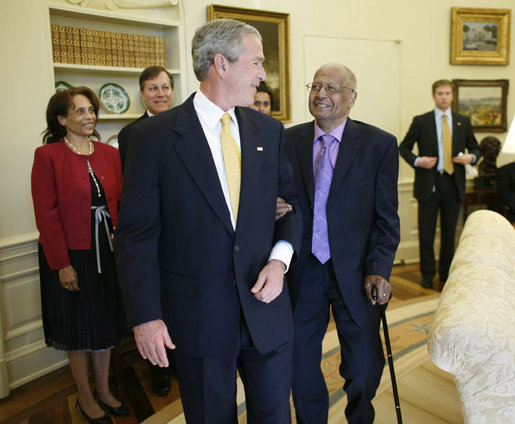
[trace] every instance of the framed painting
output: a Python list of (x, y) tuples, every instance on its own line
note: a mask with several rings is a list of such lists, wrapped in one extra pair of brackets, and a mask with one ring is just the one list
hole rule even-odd
[(289, 63), (289, 14), (216, 5), (208, 5), (207, 10), (207, 17), (208, 21), (220, 18), (229, 18), (241, 21), (253, 26), (259, 31), (262, 37), (265, 60), (263, 65), (267, 74), (266, 84), (273, 97), (272, 116), (284, 122), (291, 122)]
[(451, 21), (451, 39), (450, 60), (451, 64), (482, 65), (509, 65), (509, 60), (510, 27), (511, 9), (463, 8), (453, 7)]
[(506, 114), (507, 106), (507, 97), (509, 86), (509, 81), (505, 79), (501, 80), (468, 80), (456, 79), (452, 81), (453, 83), (453, 110), (469, 117), (474, 131), (481, 132), (505, 132), (507, 127), (507, 118)]

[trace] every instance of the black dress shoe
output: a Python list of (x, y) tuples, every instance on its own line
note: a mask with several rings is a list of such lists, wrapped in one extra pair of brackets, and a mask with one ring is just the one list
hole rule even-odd
[(154, 392), (159, 396), (164, 396), (170, 393), (171, 389), (170, 376), (168, 372), (168, 369), (164, 368), (160, 368), (159, 370), (152, 370), (151, 377), (152, 375), (152, 387)]
[(87, 415), (80, 405), (77, 398), (75, 406), (87, 420), (89, 423), (94, 424), (113, 424), (113, 423), (109, 415), (106, 413), (101, 417), (97, 418), (93, 418)]
[(422, 284), (421, 282), (422, 287), (430, 289), (432, 289), (433, 285), (433, 284), (432, 280), (422, 280)]
[(95, 399), (104, 410), (106, 410), (112, 414), (118, 416), (130, 416), (130, 412), (128, 408), (125, 406), (123, 402), (122, 402), (120, 406), (114, 407), (111, 406), (107, 404), (101, 400), (96, 390), (92, 393)]

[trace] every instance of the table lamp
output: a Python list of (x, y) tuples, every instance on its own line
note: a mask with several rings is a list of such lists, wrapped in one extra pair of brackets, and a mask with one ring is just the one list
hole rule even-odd
[(513, 154), (515, 154), (515, 116), (514, 116), (511, 123), (509, 130), (501, 150), (502, 153)]

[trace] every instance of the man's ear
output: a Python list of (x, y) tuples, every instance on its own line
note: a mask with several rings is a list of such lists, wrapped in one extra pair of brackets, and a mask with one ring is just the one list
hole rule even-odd
[(216, 72), (219, 76), (223, 78), (226, 73), (228, 69), (228, 62), (226, 58), (223, 54), (219, 53), (217, 53), (214, 58), (213, 63), (214, 68)]

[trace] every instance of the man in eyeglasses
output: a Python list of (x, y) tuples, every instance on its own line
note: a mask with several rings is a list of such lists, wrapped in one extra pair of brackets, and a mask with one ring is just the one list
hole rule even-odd
[[(356, 78), (348, 68), (339, 64), (326, 64), (317, 71), (309, 88), (309, 110), (316, 120), (286, 129), (287, 151), (292, 166), (299, 204), (304, 223), (302, 243), (297, 262), (292, 266), (288, 276), (294, 312), (294, 344), (293, 397), (298, 423), (327, 423), (329, 402), (328, 393), (321, 368), (322, 344), (332, 310), (340, 343), (341, 357), (340, 373), (344, 379), (348, 402), (345, 413), (349, 423), (373, 423), (374, 411), (371, 403), (380, 381), (384, 365), (384, 357), (379, 333), (380, 313), (376, 303), (385, 304), (391, 296), (391, 288), (388, 282), (399, 238), (399, 221), (397, 210), (398, 149), (395, 137), (375, 127), (349, 118), (349, 114), (356, 101)], [(377, 290), (378, 301), (373, 300), (372, 287)]]

